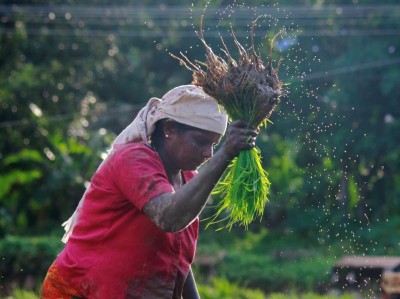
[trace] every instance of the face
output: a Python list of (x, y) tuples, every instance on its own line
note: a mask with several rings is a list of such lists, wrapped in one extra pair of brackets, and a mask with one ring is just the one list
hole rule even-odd
[(189, 171), (193, 171), (213, 156), (214, 147), (218, 144), (221, 138), (221, 134), (199, 129), (189, 129), (191, 130), (177, 131), (169, 137), (168, 147), (169, 157), (172, 163), (181, 170)]

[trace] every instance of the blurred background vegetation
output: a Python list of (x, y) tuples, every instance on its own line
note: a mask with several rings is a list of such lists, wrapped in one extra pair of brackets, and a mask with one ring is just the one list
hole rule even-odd
[[(150, 97), (160, 97), (170, 88), (191, 82), (191, 74), (168, 54), (183, 52), (192, 60), (204, 60), (204, 51), (195, 32), (198, 28), (200, 15), (204, 14), (205, 39), (217, 51), (221, 47), (220, 34), (234, 54), (235, 50), (230, 33), (231, 26), (242, 44), (249, 45), (249, 27), (256, 16), (263, 15), (255, 28), (255, 42), (266, 61), (269, 55), (269, 40), (283, 27), (287, 33), (274, 41), (272, 58), (275, 64), (281, 59), (279, 74), (288, 91), (271, 118), (273, 123), (261, 132), (258, 143), (272, 186), (264, 217), (251, 225), (247, 231), (239, 226), (229, 230), (202, 229), (194, 268), (203, 298), (331, 298), (331, 269), (337, 259), (345, 255), (399, 255), (400, 198), (400, 5), (397, 0), (387, 1), (356, 0), (348, 1), (309, 0), (287, 1), (216, 1), (119, 1), (59, 1), (0, 1), (0, 297), (9, 295), (13, 298), (36, 298), (45, 273), (58, 251), (62, 249), (60, 224), (71, 215), (92, 175), (113, 139), (133, 118)], [(211, 216), (214, 210), (211, 202), (202, 217)], [(354, 298), (344, 292), (341, 298)]]

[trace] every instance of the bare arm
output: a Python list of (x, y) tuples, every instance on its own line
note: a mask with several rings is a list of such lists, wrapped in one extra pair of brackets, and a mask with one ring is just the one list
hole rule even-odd
[(183, 288), (183, 294), (182, 298), (185, 299), (200, 299), (200, 296), (197, 289), (193, 273), (191, 269), (190, 269)]
[[(245, 150), (254, 147), (255, 138), (257, 134), (254, 130), (246, 129), (246, 123), (241, 121), (237, 121), (232, 123), (227, 132), (226, 139), (220, 150), (215, 154), (193, 179), (174, 193), (165, 193), (152, 199), (144, 205), (143, 212), (158, 226), (162, 229), (169, 232), (176, 232), (181, 230), (188, 226), (200, 213), (203, 209), (212, 190), (233, 158), (237, 156), (241, 150)], [(249, 136), (253, 137), (250, 143), (248, 141)]]

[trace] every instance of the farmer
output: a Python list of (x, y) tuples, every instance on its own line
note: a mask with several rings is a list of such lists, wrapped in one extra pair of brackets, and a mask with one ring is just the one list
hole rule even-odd
[[(133, 121), (114, 141), (110, 153), (97, 170), (77, 209), (66, 225), (65, 247), (51, 266), (44, 281), (41, 298), (182, 298), (199, 298), (191, 267), (195, 252), (199, 226), (198, 216), (202, 211), (213, 188), (232, 159), (241, 151), (253, 148), (257, 132), (246, 128), (246, 122), (234, 121), (227, 131), (225, 141), (213, 156), (213, 149), (219, 142), (227, 127), (227, 116), (215, 100), (193, 85), (185, 85), (174, 88), (164, 95), (162, 99), (152, 98)], [(204, 167), (197, 173), (197, 168), (204, 163)]]

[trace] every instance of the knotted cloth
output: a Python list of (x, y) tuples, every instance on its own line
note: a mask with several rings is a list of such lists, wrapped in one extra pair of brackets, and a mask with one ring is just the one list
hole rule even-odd
[[(109, 155), (113, 153), (115, 145), (131, 142), (137, 142), (148, 143), (150, 137), (154, 131), (157, 121), (168, 118), (183, 124), (224, 135), (227, 125), (227, 116), (223, 108), (218, 105), (215, 99), (206, 94), (201, 88), (193, 85), (183, 85), (174, 88), (166, 93), (161, 99), (155, 98), (151, 98), (146, 105), (139, 112), (131, 124), (126, 127), (116, 138), (112, 144)], [(85, 198), (85, 192), (74, 213), (67, 221), (62, 224), (66, 231), (62, 239), (63, 243), (67, 242), (79, 217), (79, 211)], [(100, 168), (106, 160), (98, 166)], [(86, 190), (90, 189), (90, 184)]]

